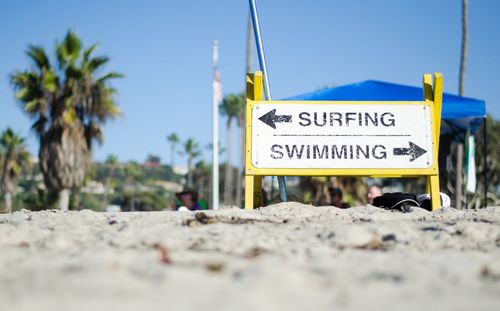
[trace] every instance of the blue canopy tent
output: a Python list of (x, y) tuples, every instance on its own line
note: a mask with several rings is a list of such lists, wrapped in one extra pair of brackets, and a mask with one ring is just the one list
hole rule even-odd
[[(324, 89), (304, 94), (286, 98), (286, 100), (327, 100), (350, 101), (419, 101), (423, 100), (423, 88), (371, 80), (361, 82), (337, 87)], [(463, 135), (468, 129), (472, 133), (476, 132), (486, 116), (486, 109), (485, 102), (481, 100), (458, 96), (446, 93), (443, 94), (442, 118), (442, 134), (451, 133), (455, 133), (458, 139), (463, 140)]]

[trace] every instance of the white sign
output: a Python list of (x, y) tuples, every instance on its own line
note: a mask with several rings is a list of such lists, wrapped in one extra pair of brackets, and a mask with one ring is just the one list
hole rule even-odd
[(306, 102), (280, 104), (256, 103), (252, 108), (252, 165), (258, 168), (431, 168), (433, 163), (432, 133), (430, 108), (421, 102), (403, 104), (383, 102), (372, 104), (354, 104), (346, 102), (331, 104), (321, 104)]

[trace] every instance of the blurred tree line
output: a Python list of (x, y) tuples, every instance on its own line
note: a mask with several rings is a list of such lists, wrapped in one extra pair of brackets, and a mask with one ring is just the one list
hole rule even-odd
[[(172, 209), (175, 198), (175, 192), (181, 190), (188, 180), (188, 175), (192, 175), (192, 188), (198, 191), (200, 198), (211, 201), (211, 164), (199, 159), (202, 150), (194, 159), (190, 172), (175, 173), (171, 165), (161, 164), (159, 156), (149, 155), (142, 164), (133, 161), (121, 162), (112, 154), (103, 162), (93, 162), (86, 173), (84, 186), (77, 191), (73, 191), (70, 202), (70, 209), (78, 210), (84, 208), (102, 212), (108, 205), (118, 205), (125, 211), (155, 211)], [(10, 129), (6, 129), (0, 135), (0, 199), (0, 211), (8, 211), (9, 205), (13, 211), (22, 209), (39, 210), (57, 207), (58, 194), (47, 190), (39, 164), (28, 154), (23, 138)], [(344, 193), (344, 200), (353, 205), (365, 204), (368, 182), (368, 178), (340, 177), (300, 177), (295, 185), (289, 185), (291, 200), (318, 205), (328, 204), (329, 200), (328, 187), (340, 187)], [(500, 122), (490, 118), (487, 123), (488, 142), (487, 146), (488, 190), (488, 205), (499, 205), (500, 185)], [(484, 168), (483, 141), (480, 128), (477, 135), (476, 155), (478, 191), (470, 195), (468, 200), (472, 207), (482, 207), (484, 194), (483, 177)], [(375, 181), (379, 186), (411, 192), (416, 190), (423, 192), (425, 188), (425, 179), (382, 179)], [(276, 188), (273, 193), (268, 191), (268, 203), (278, 202), (278, 192)], [(220, 173), (220, 187), (224, 187), (226, 167), (222, 164), (219, 169)], [(233, 177), (241, 172), (238, 167), (230, 166)], [(205, 152), (209, 152), (211, 147), (207, 145)], [(187, 152), (192, 148), (188, 146), (183, 152)], [(232, 196), (237, 194), (234, 186)], [(476, 198), (481, 204), (476, 204)]]

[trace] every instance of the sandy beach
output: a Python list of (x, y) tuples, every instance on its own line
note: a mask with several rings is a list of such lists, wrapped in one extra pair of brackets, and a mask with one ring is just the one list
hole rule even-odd
[(21, 211), (10, 215), (0, 215), (0, 311), (29, 310), (46, 311), (61, 310), (121, 310), (427, 310), (497, 310), (500, 306), (500, 207), (471, 211), (461, 211), (449, 208), (432, 213), (421, 209), (405, 214), (366, 206), (342, 210), (329, 207), (313, 207), (297, 203), (286, 203), (250, 211), (231, 209), (204, 212), (98, 213), (86, 210), (75, 212), (44, 211), (40, 212)]

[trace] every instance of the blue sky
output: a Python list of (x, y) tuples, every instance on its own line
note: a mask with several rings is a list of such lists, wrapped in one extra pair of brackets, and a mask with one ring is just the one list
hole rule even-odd
[[(51, 52), (56, 39), (61, 39), (69, 28), (77, 32), (86, 45), (100, 42), (98, 53), (107, 55), (112, 59), (106, 70), (122, 72), (127, 77), (113, 83), (120, 93), (117, 98), (124, 116), (105, 126), (105, 143), (94, 150), (94, 159), (103, 160), (109, 154), (116, 154), (122, 160), (143, 161), (149, 153), (159, 155), (165, 163), (170, 161), (169, 146), (165, 137), (174, 131), (184, 140), (192, 137), (205, 147), (211, 140), (212, 58), (212, 39), (220, 41), (220, 70), (224, 93), (241, 92), (244, 86), (245, 42), (248, 9), (246, 0), (168, 0), (158, 1), (106, 0), (66, 1), (0, 0), (0, 131), (9, 126), (28, 138), (29, 149), (36, 155), (38, 148), (37, 139), (30, 129), (30, 121), (22, 112), (8, 79), (10, 72), (28, 68), (29, 64), (24, 52), (28, 44), (40, 44)], [(282, 98), (314, 90), (327, 85), (340, 85), (371, 79), (419, 86), (424, 73), (443, 72), (446, 92), (457, 93), (461, 35), (461, 0), (355, 1), (314, 0), (258, 1), (273, 98)], [(500, 1), (485, 1), (470, 1), (469, 16), (469, 49), (465, 89), (466, 96), (487, 100), (487, 111), (500, 119)], [(221, 141), (225, 142), (225, 120), (221, 119)], [(205, 152), (204, 158), (210, 159), (209, 153)], [(254, 69), (258, 62), (254, 56)], [(185, 161), (178, 156), (178, 162)]]

